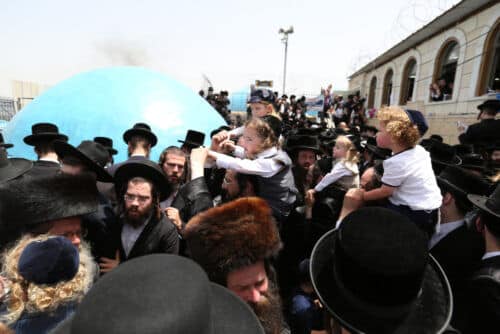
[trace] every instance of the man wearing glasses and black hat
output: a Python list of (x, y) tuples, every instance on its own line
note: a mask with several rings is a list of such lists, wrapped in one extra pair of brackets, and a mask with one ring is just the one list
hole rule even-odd
[(133, 258), (155, 253), (172, 253), (177, 254), (179, 250), (179, 238), (176, 227), (165, 215), (160, 208), (160, 202), (164, 200), (169, 196), (171, 189), (164, 173), (157, 164), (149, 160), (125, 162), (116, 171), (114, 177), (120, 213), (119, 222), (111, 233), (112, 241), (117, 250), (115, 258), (113, 259), (103, 257), (100, 264), (102, 272), (108, 272), (118, 266), (120, 262)]

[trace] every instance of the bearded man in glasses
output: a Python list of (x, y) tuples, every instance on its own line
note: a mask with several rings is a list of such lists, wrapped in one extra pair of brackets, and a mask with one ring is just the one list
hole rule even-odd
[(123, 261), (133, 258), (156, 253), (170, 253), (177, 254), (179, 250), (179, 236), (173, 222), (167, 218), (160, 208), (160, 203), (170, 195), (171, 187), (167, 180), (166, 176), (158, 165), (148, 160), (124, 163), (116, 171), (114, 177), (120, 211), (119, 223), (112, 233), (112, 239), (116, 247), (116, 257), (112, 259), (103, 257), (100, 262), (101, 272), (109, 272)]

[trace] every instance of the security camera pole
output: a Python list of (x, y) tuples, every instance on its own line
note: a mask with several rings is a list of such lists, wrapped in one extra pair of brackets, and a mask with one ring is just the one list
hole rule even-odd
[(287, 57), (288, 37), (288, 35), (293, 33), (294, 31), (293, 26), (288, 27), (290, 28), (286, 29), (280, 28), (278, 33), (283, 35), (281, 40), (285, 45), (284, 62), (283, 81), (283, 89), (282, 94), (285, 94), (286, 80), (286, 75)]

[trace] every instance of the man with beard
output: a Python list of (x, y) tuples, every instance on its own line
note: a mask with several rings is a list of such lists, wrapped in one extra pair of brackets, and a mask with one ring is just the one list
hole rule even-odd
[(296, 187), (301, 195), (304, 196), (306, 188), (310, 186), (308, 183), (306, 178), (309, 168), (316, 163), (317, 155), (321, 153), (317, 136), (311, 135), (296, 135), (290, 137), (287, 142), (287, 150), (293, 162), (292, 170)]
[(172, 188), (172, 191), (170, 195), (165, 201), (161, 202), (162, 208), (170, 207), (182, 183), (186, 161), (186, 154), (179, 148), (175, 146), (170, 146), (163, 151), (160, 156), (159, 163), (160, 166), (166, 175), (169, 182)]
[(244, 174), (238, 173), (233, 170), (226, 170), (222, 185), (221, 192), (221, 203), (226, 203), (241, 197), (255, 196), (258, 190), (258, 182), (255, 175)]
[(172, 253), (177, 254), (179, 249), (179, 238), (175, 226), (164, 214), (160, 208), (160, 201), (165, 200), (170, 192), (170, 186), (163, 172), (156, 163), (148, 160), (133, 162), (128, 162), (119, 167), (115, 173), (115, 186), (120, 208), (119, 222), (111, 234), (116, 250), (116, 257), (112, 259), (103, 257), (100, 264), (102, 272), (108, 272), (118, 266), (120, 262), (133, 258), (155, 253)]
[(255, 197), (245, 197), (208, 210), (197, 215), (190, 220), (186, 226), (183, 235), (187, 242), (188, 249), (192, 258), (202, 266), (209, 276), (210, 280), (226, 287), (250, 305), (268, 334), (276, 334), (289, 332), (284, 325), (279, 295), (274, 270), (270, 262), (278, 253), (281, 247), (280, 237), (270, 208), (265, 200)]

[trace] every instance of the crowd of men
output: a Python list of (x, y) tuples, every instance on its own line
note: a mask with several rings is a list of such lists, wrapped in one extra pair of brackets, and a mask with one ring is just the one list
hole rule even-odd
[[(122, 134), (128, 149), (128, 160), (114, 162), (113, 140), (105, 137), (88, 138), (75, 147), (68, 143), (68, 136), (51, 123), (35, 123), (23, 143), (32, 146), (38, 157), (36, 161), (7, 156), (12, 145), (0, 138), (0, 249), (4, 252), (0, 282), (0, 333), (163, 333), (422, 333), (497, 333), (500, 323), (500, 120), (494, 119), (500, 109), (500, 100), (489, 100), (478, 106), (481, 120), (464, 131), (457, 145), (448, 144), (436, 133), (419, 142), (430, 154), (433, 170), (442, 195), (440, 221), (430, 238), (406, 217), (385, 208), (383, 201), (364, 201), (357, 191), (333, 183), (311, 198), (306, 195), (338, 162), (331, 156), (337, 137), (346, 135), (354, 144), (359, 155), (360, 188), (367, 191), (382, 187), (383, 161), (391, 157), (391, 151), (376, 145), (377, 127), (364, 125), (364, 100), (357, 95), (325, 99), (323, 114), (317, 123), (305, 118), (305, 98), (284, 95), (275, 99), (275, 108), (280, 117), (281, 145), (292, 160), (291, 169), (297, 191), (294, 205), (287, 217), (277, 217), (260, 194), (262, 185), (253, 175), (208, 166), (205, 134), (191, 129), (180, 143), (161, 143), (148, 124), (138, 122)], [(151, 148), (157, 145), (165, 147), (158, 162), (150, 160)], [(222, 93), (211, 100), (227, 107), (226, 98)], [(221, 127), (209, 133), (210, 138), (231, 127)], [(332, 97), (329, 86), (324, 96)], [(335, 126), (328, 126), (327, 116)]]

